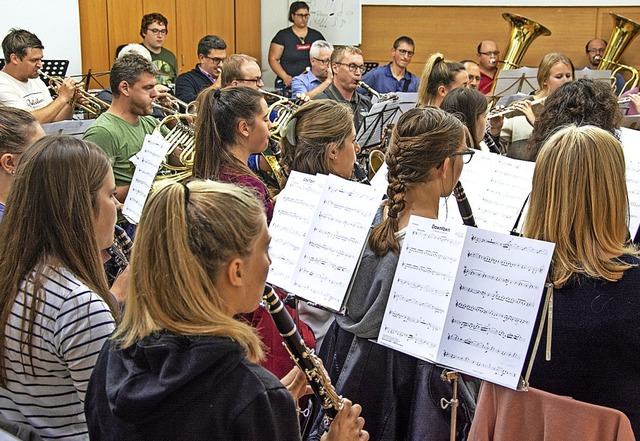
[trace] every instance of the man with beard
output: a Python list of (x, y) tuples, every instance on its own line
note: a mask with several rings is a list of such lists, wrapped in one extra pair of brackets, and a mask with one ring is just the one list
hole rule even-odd
[(402, 92), (417, 92), (419, 80), (418, 77), (408, 71), (407, 66), (411, 61), (414, 54), (415, 46), (413, 39), (406, 36), (402, 36), (395, 40), (391, 53), (392, 60), (389, 64), (375, 68), (365, 74), (362, 78), (363, 81), (379, 93)]

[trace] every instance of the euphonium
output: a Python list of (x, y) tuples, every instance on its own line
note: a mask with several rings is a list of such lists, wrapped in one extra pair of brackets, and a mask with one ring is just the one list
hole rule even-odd
[(625, 70), (629, 71), (631, 75), (630, 79), (626, 82), (622, 90), (617, 92), (621, 94), (626, 90), (634, 88), (638, 85), (639, 77), (638, 70), (633, 67), (619, 63), (620, 57), (629, 44), (637, 35), (640, 31), (640, 24), (634, 21), (614, 13), (610, 13), (614, 20), (614, 27), (605, 51), (597, 68), (599, 70), (612, 70), (612, 74), (613, 84), (615, 84), (615, 77), (618, 72)]
[[(109, 108), (110, 104), (98, 98), (81, 88), (77, 88), (75, 96), (83, 99), (86, 103), (75, 101), (74, 106), (86, 112), (90, 115), (96, 117)], [(49, 81), (49, 87), (56, 90), (61, 86), (64, 79), (60, 77), (48, 75), (47, 73), (42, 70), (38, 70), (38, 73), (44, 77)]]
[(539, 36), (547, 36), (551, 35), (551, 31), (544, 26), (528, 18), (519, 15), (507, 13), (503, 13), (502, 17), (510, 24), (511, 28), (508, 45), (503, 60), (501, 60), (494, 76), (494, 80), (491, 93), (493, 96), (499, 73), (503, 70), (509, 70), (518, 68), (526, 51), (533, 41)]

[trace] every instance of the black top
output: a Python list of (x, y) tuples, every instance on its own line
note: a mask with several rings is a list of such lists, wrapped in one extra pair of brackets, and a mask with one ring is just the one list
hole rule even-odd
[(85, 409), (90, 437), (93, 441), (112, 440), (230, 440), (271, 440), (300, 441), (300, 436), (294, 403), (290, 394), (276, 377), (261, 367), (247, 360), (241, 346), (226, 337), (186, 337), (165, 333), (159, 333), (148, 337), (129, 348), (122, 350), (111, 339), (102, 349), (87, 390)]
[(293, 77), (302, 74), (310, 64), (310, 60), (309, 53), (312, 43), (318, 40), (324, 40), (323, 34), (313, 29), (309, 28), (306, 37), (302, 39), (295, 34), (291, 27), (281, 30), (273, 37), (272, 42), (284, 47), (280, 60), (280, 64), (287, 74)]
[(175, 96), (186, 103), (190, 103), (195, 100), (200, 92), (213, 84), (209, 78), (200, 70), (199, 65), (196, 65), (195, 68), (188, 72), (178, 75), (175, 85)]
[(357, 134), (362, 123), (372, 106), (371, 100), (366, 96), (355, 91), (350, 101), (348, 101), (343, 97), (341, 93), (335, 86), (333, 83), (326, 89), (315, 97), (315, 99), (328, 99), (345, 102), (349, 104), (354, 113), (354, 126)]
[[(626, 271), (622, 279), (617, 282), (608, 282), (597, 279), (582, 277), (560, 289), (554, 290), (553, 301), (552, 344), (550, 362), (545, 360), (545, 329), (530, 379), (531, 386), (552, 393), (569, 396), (581, 401), (617, 409), (625, 413), (631, 422), (636, 438), (640, 439), (640, 348), (640, 267), (635, 267)], [(638, 257), (624, 256), (623, 260), (639, 265), (640, 261)]]

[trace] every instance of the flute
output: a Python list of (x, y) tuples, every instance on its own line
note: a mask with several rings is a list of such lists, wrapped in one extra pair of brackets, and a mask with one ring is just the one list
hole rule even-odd
[(267, 284), (264, 289), (263, 300), (266, 308), (271, 315), (280, 334), (283, 338), (285, 346), (294, 362), (306, 376), (308, 381), (314, 392), (322, 404), (328, 423), (332, 420), (342, 408), (343, 404), (342, 396), (338, 395), (326, 374), (319, 358), (315, 355), (314, 351), (306, 346), (292, 318), (286, 310), (284, 305), (271, 286)]

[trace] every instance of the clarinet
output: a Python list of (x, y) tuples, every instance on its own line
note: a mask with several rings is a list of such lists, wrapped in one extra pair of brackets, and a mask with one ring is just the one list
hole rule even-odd
[(464, 225), (475, 227), (477, 227), (473, 214), (471, 207), (464, 191), (464, 189), (460, 181), (458, 181), (453, 190), (453, 193), (457, 202), (459, 211), (463, 221)]
[(363, 184), (367, 185), (371, 185), (366, 172), (365, 170), (359, 163), (355, 162), (354, 165), (353, 175), (356, 181)]
[(308, 348), (301, 337), (293, 320), (286, 310), (284, 305), (271, 286), (267, 284), (263, 294), (263, 301), (284, 341), (285, 346), (295, 364), (304, 372), (311, 387), (323, 406), (328, 423), (335, 417), (338, 411), (342, 409), (343, 403), (342, 397), (338, 395), (326, 374), (320, 360), (315, 354), (313, 350)]

